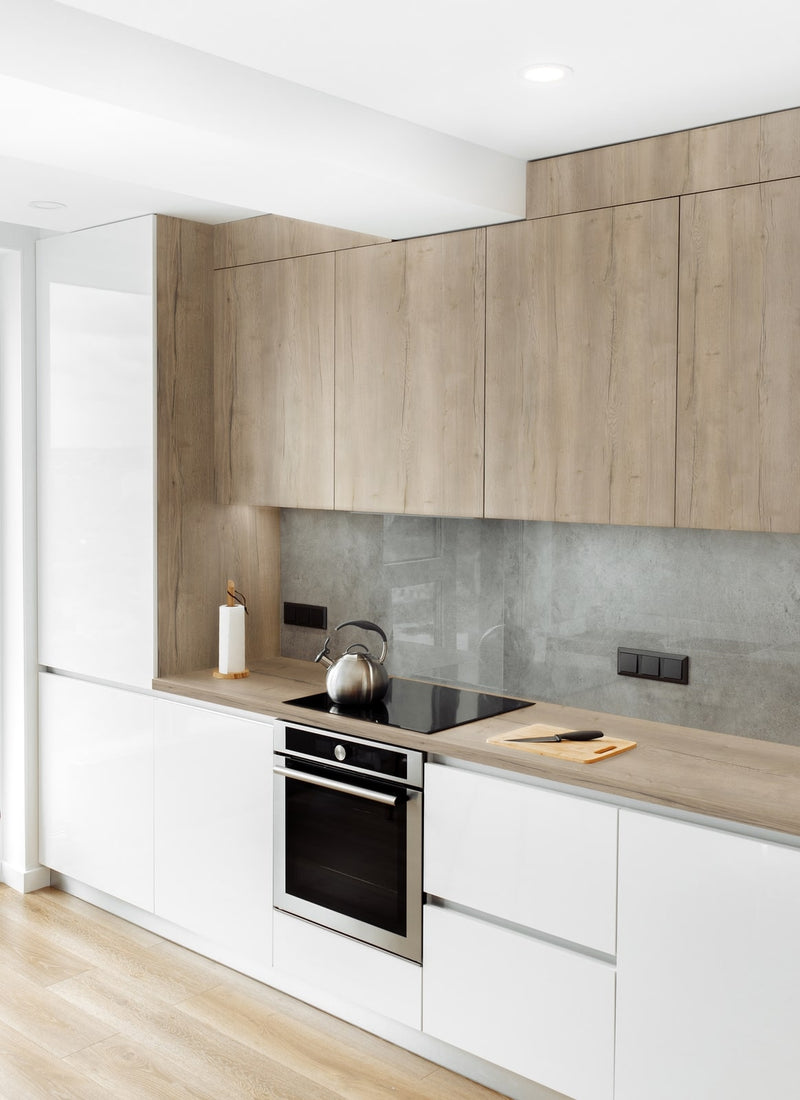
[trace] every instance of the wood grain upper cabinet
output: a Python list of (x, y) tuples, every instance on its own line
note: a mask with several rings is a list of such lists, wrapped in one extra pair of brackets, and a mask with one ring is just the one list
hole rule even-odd
[(800, 277), (800, 179), (796, 178), (697, 195), (681, 200), (681, 237), (678, 434), (676, 523), (682, 527), (800, 532)]
[(487, 243), (486, 444), (486, 516), (557, 521), (672, 526), (674, 519), (674, 491), (678, 245), (678, 199), (669, 199), (488, 228)]
[(334, 398), (333, 389), (334, 255), (329, 253), (256, 264), (215, 272), (215, 398), (218, 499), (223, 503), (239, 502), (257, 505), (326, 509), (333, 508), (333, 444)]
[(483, 456), (485, 281), (485, 230), (479, 229), (350, 250), (337, 254), (336, 351), (336, 507), (340, 509), (395, 513), (480, 516), (483, 508)]

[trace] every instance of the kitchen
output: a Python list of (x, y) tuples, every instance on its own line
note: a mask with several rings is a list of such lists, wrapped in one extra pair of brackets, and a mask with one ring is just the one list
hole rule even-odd
[[(441, 679), (568, 706), (793, 745), (797, 744), (797, 527), (771, 523), (772, 530), (712, 530), (716, 523), (659, 527), (654, 524), (532, 520), (467, 510), (448, 517), (444, 506), (425, 517), (401, 516), (389, 506), (373, 514), (333, 511), (317, 503), (297, 510), (282, 501), (280, 516), (258, 504), (211, 512), (208, 502), (163, 497), (158, 502), (189, 536), (182, 545), (159, 546), (159, 646), (161, 675), (208, 668), (215, 662), (213, 625), (205, 609), (219, 604), (219, 568), (209, 569), (214, 577), (179, 576), (177, 563), (197, 562), (198, 573), (221, 539), (201, 542), (205, 523), (221, 524), (229, 544), (238, 539), (234, 573), (253, 610), (248, 624), (250, 653), (310, 660), (325, 634), (279, 623), (282, 601), (327, 606), (332, 626), (355, 614), (382, 624), (391, 638), (392, 674)], [(4, 784), (21, 775), (21, 782), (4, 795), (4, 859), (13, 851), (30, 887), (36, 882), (35, 835), (14, 830), (21, 789), (29, 791), (28, 814), (35, 801), (36, 776), (17, 750), (4, 765)], [(692, 671), (687, 686), (616, 675), (617, 647), (689, 653)], [(175, 592), (198, 618), (172, 621), (164, 637), (161, 609), (175, 605)], [(207, 476), (206, 457), (188, 443), (180, 458)], [(88, 674), (116, 685), (131, 678), (96, 664)], [(354, 458), (374, 462), (378, 444), (360, 442), (349, 451)], [(115, 596), (113, 585), (101, 584), (96, 605), (100, 611)], [(310, 247), (327, 256), (350, 247), (340, 241)], [(269, 622), (256, 595), (267, 590), (273, 594)], [(361, 256), (381, 247), (374, 234), (356, 250)], [(612, 206), (659, 198), (652, 195), (613, 198)], [(75, 651), (67, 658), (41, 660), (47, 667), (68, 668)], [(20, 610), (26, 638), (31, 638), (30, 604)], [(242, 268), (271, 262), (245, 253)], [(175, 455), (159, 451), (159, 476)], [(742, 151), (747, 144), (738, 130), (730, 146)], [(768, 181), (798, 173), (767, 170)], [(91, 430), (93, 419), (89, 409), (80, 430)], [(731, 184), (740, 188), (755, 182), (739, 176)], [(200, 233), (192, 248), (209, 248)], [(183, 651), (188, 639), (203, 652)], [(170, 319), (159, 313), (159, 335)], [(226, 263), (216, 269), (231, 271), (238, 265)], [(363, 593), (354, 609), (352, 592)], [(159, 423), (158, 445), (166, 438)], [(315, 471), (331, 472), (323, 461)]]

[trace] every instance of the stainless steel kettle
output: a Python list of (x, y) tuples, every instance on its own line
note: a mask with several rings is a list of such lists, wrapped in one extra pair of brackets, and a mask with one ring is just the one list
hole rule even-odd
[(347, 626), (354, 626), (378, 633), (382, 640), (382, 650), (378, 658), (373, 657), (363, 643), (352, 643), (338, 660), (332, 661), (329, 656), (330, 635), (326, 638), (323, 648), (315, 658), (316, 662), (322, 662), (327, 669), (326, 680), (326, 692), (334, 703), (347, 706), (366, 705), (382, 699), (387, 690), (389, 679), (384, 664), (388, 648), (386, 634), (377, 624), (361, 620), (341, 622), (334, 630), (338, 631)]

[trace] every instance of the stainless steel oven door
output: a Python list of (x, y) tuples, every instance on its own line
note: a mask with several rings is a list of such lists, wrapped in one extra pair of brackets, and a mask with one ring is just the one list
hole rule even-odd
[(274, 907), (421, 963), (422, 915), (422, 792), (395, 782), (277, 753), (274, 758), (274, 812), (275, 824)]

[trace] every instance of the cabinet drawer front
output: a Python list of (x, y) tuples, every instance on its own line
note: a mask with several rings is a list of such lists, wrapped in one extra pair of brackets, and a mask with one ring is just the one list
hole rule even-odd
[[(278, 972), (304, 983), (312, 997), (334, 998), (373, 1012), (417, 1030), (420, 1026), (422, 969), (419, 965), (322, 927), (275, 910), (274, 919), (274, 966)], [(296, 994), (302, 997), (303, 993), (299, 987)]]
[(423, 975), (423, 1031), (577, 1100), (612, 1100), (613, 1081), (615, 973), (611, 965), (445, 909), (429, 906), (425, 907), (425, 957)]
[(425, 890), (434, 895), (536, 930), (611, 954), (616, 950), (616, 911), (617, 811), (612, 807), (523, 784), (440, 765), (426, 765), (425, 854)]

